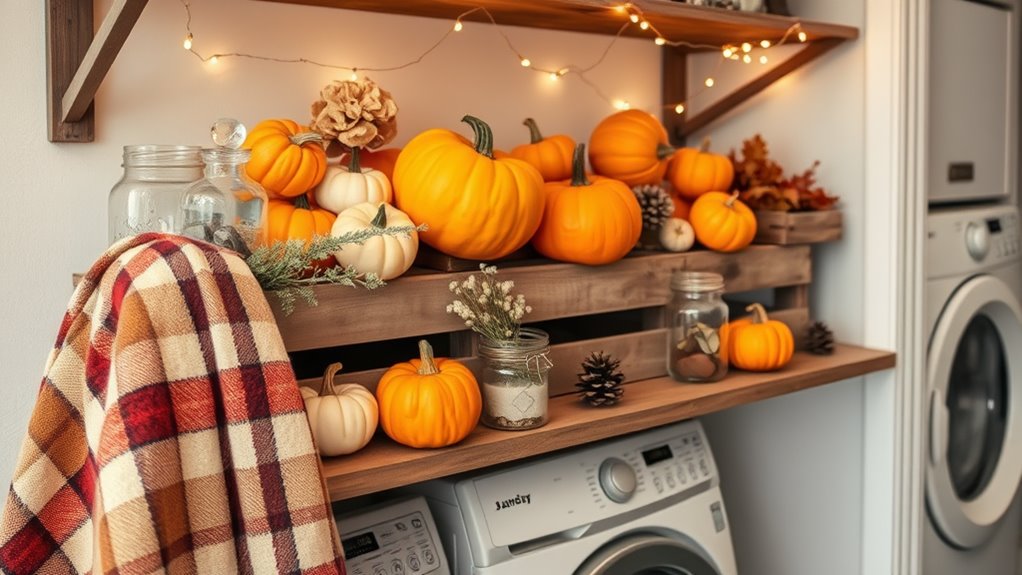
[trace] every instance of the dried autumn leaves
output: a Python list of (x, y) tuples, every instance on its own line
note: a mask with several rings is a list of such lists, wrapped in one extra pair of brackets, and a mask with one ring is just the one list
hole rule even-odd
[(815, 170), (820, 165), (818, 161), (802, 173), (785, 178), (782, 167), (770, 158), (766, 141), (757, 134), (743, 142), (740, 160), (733, 150), (729, 155), (735, 169), (735, 177), (733, 187), (740, 191), (740, 199), (753, 209), (779, 211), (811, 211), (831, 209), (838, 200), (838, 196), (830, 196), (823, 188), (818, 186), (815, 177)]

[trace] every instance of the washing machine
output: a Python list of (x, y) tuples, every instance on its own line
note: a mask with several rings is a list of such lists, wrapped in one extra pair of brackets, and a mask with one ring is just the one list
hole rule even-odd
[(736, 567), (729, 526), (714, 461), (702, 427), (697, 421), (691, 420), (485, 472), (424, 483), (412, 489), (426, 496), (451, 568), (456, 575), (735, 575)]
[(925, 470), (926, 517), (923, 544), (923, 574), (932, 575), (979, 573), (986, 575), (1015, 575), (1020, 522), (1019, 482), (1022, 477), (1022, 354), (1022, 248), (1019, 237), (1019, 214), (1015, 206), (995, 206), (930, 210), (927, 221), (925, 309), (929, 340), (927, 351), (927, 413), (923, 432), (927, 446)]

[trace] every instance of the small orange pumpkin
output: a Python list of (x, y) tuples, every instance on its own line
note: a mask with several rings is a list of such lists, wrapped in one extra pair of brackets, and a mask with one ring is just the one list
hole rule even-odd
[(705, 137), (699, 148), (684, 147), (675, 152), (668, 166), (667, 177), (678, 195), (689, 200), (694, 200), (706, 192), (714, 191), (729, 192), (734, 175), (734, 169), (731, 160), (725, 156), (708, 152), (711, 138)]
[(642, 184), (658, 184), (663, 180), (668, 161), (675, 149), (669, 145), (667, 132), (658, 119), (649, 113), (637, 110), (625, 110), (607, 117), (598, 124), (591, 135), (589, 145), (589, 161), (595, 173), (619, 180), (631, 187)]
[(326, 170), (326, 152), (321, 144), (322, 137), (291, 120), (281, 119), (260, 121), (247, 136), (242, 147), (251, 150), (251, 156), (246, 165), (246, 174), (261, 184), (271, 199), (293, 198), (306, 193), (322, 180)]
[[(301, 195), (293, 201), (285, 200), (272, 200), (268, 202), (267, 221), (267, 244), (271, 245), (277, 241), (285, 241), (293, 239), (302, 239), (307, 246), (315, 236), (330, 236), (336, 216), (332, 213), (324, 209), (310, 206), (307, 196)], [(322, 269), (335, 265), (334, 256), (315, 262), (314, 267)]]
[(592, 265), (608, 264), (624, 257), (636, 244), (642, 231), (642, 212), (635, 195), (628, 186), (617, 180), (595, 176), (588, 180), (585, 173), (585, 144), (578, 144), (574, 154), (574, 174), (572, 180), (546, 183), (546, 206), (542, 223), (532, 242), (537, 251), (547, 257), (562, 261)]
[(794, 341), (792, 332), (785, 323), (770, 319), (762, 305), (754, 302), (745, 309), (753, 315), (728, 323), (723, 334), (728, 350), (730, 364), (740, 369), (750, 371), (770, 371), (782, 368), (791, 360), (794, 350)]
[(677, 195), (672, 195), (671, 199), (672, 199), (674, 206), (674, 211), (671, 217), (680, 219), (689, 220), (692, 203), (688, 200), (684, 199)]
[(692, 204), (689, 220), (694, 229), (697, 240), (706, 247), (712, 250), (724, 252), (733, 252), (742, 249), (751, 243), (756, 233), (757, 225), (754, 213), (739, 199), (737, 191), (729, 195), (721, 192), (709, 192), (702, 195)]
[(414, 448), (436, 448), (455, 444), (464, 439), (477, 425), (482, 409), (481, 396), (477, 382), (471, 371), (460, 362), (447, 358), (434, 358), (432, 348), (426, 340), (419, 340), (420, 358), (396, 364), (384, 373), (377, 386), (376, 395), (380, 411), (380, 423), (387, 435), (397, 442)]
[(518, 146), (512, 149), (511, 156), (527, 162), (539, 171), (545, 182), (569, 179), (572, 175), (572, 161), (575, 144), (573, 139), (565, 135), (555, 135), (544, 138), (533, 118), (528, 118), (522, 123), (530, 129), (530, 143)]

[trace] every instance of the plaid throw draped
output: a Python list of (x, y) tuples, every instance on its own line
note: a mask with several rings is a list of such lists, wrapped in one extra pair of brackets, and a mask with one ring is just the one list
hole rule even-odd
[(275, 321), (259, 286), (238, 255), (177, 236), (146, 234), (117, 243), (94, 265), (76, 289), (49, 358), (0, 524), (0, 568), (5, 573), (116, 573), (121, 575), (158, 573), (231, 573), (345, 574), (342, 555), (301, 398)]

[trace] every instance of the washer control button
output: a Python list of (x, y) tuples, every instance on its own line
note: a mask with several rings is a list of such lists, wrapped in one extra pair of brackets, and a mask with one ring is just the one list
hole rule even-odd
[(616, 458), (608, 458), (601, 463), (599, 474), (599, 483), (604, 492), (610, 500), (619, 503), (623, 503), (629, 500), (635, 492), (637, 485), (637, 478), (633, 467), (623, 460)]
[(971, 221), (966, 227), (965, 232), (965, 237), (966, 249), (970, 256), (976, 261), (982, 261), (986, 256), (990, 248), (990, 240), (989, 233), (986, 226)]

